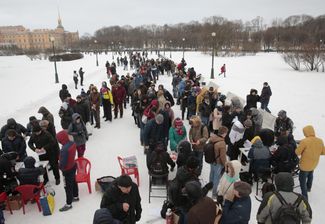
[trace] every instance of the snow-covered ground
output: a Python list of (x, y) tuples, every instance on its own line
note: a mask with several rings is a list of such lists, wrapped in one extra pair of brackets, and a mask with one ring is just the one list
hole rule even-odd
[[(89, 158), (92, 163), (91, 177), (92, 181), (93, 193), (89, 195), (86, 184), (79, 184), (80, 202), (74, 203), (72, 210), (61, 214), (58, 210), (65, 202), (65, 196), (63, 184), (55, 187), (52, 172), (49, 176), (52, 186), (56, 192), (56, 207), (53, 216), (44, 217), (37, 210), (37, 205), (28, 204), (25, 216), (21, 211), (14, 211), (14, 215), (4, 212), (8, 224), (39, 223), (62, 223), (66, 224), (75, 223), (92, 223), (94, 211), (100, 206), (101, 194), (95, 191), (94, 184), (96, 178), (107, 175), (120, 176), (120, 169), (116, 157), (136, 155), (139, 163), (140, 181), (140, 189), (143, 211), (140, 223), (164, 223), (159, 214), (163, 199), (153, 199), (150, 205), (148, 201), (148, 177), (143, 150), (139, 142), (139, 130), (134, 124), (129, 105), (123, 119), (115, 119), (112, 123), (102, 122), (101, 129), (92, 130), (93, 134), (88, 142), (85, 157)], [(325, 106), (321, 104), (325, 96), (323, 86), (325, 82), (325, 74), (312, 72), (297, 72), (292, 70), (282, 61), (281, 56), (275, 53), (268, 54), (262, 53), (255, 56), (221, 58), (215, 57), (215, 73), (219, 73), (219, 68), (224, 62), (227, 66), (227, 78), (217, 77), (214, 81), (221, 87), (221, 91), (225, 92), (230, 91), (244, 98), (251, 88), (261, 89), (264, 81), (269, 82), (273, 92), (269, 108), (275, 115), (281, 109), (286, 109), (288, 116), (295, 122), (294, 134), (297, 140), (303, 137), (302, 130), (303, 126), (310, 124), (314, 126), (318, 136), (325, 139)], [(84, 67), (85, 75), (85, 91), (91, 82), (98, 86), (106, 79), (105, 60), (112, 61), (111, 53), (107, 55), (99, 55), (99, 68), (95, 63), (95, 56), (86, 55), (84, 59), (70, 62), (58, 62), (58, 71), (60, 84), (54, 84), (54, 64), (47, 61), (31, 61), (26, 56), (0, 57), (0, 91), (2, 107), (0, 107), (0, 126), (4, 125), (9, 117), (14, 117), (18, 123), (25, 125), (28, 121), (28, 117), (34, 115), (38, 118), (42, 117), (36, 112), (40, 106), (45, 106), (54, 114), (57, 130), (60, 130), (60, 121), (57, 114), (61, 103), (58, 93), (62, 83), (68, 84), (69, 90), (74, 98), (80, 93), (80, 88), (75, 91), (72, 79), (72, 71)], [(313, 223), (322, 223), (322, 202), (325, 197), (323, 186), (325, 186), (325, 174), (321, 172), (325, 165), (324, 157), (315, 171), (313, 190), (309, 195), (310, 204), (313, 210)], [(185, 59), (190, 67), (195, 67), (197, 73), (202, 73), (206, 80), (209, 81), (211, 65), (211, 56), (195, 52), (185, 52)], [(259, 202), (252, 197), (253, 205), (251, 216), (251, 223), (256, 223), (255, 218)], [(163, 76), (158, 81), (171, 91), (171, 77)], [(182, 52), (172, 52), (172, 59), (179, 63), (182, 56)], [(205, 163), (202, 177), (206, 182), (208, 179), (209, 167)], [(180, 108), (174, 107), (176, 116), (180, 116)], [(120, 75), (125, 74), (121, 67), (117, 70)], [(34, 155), (29, 149), (28, 155)], [(172, 179), (175, 172), (169, 175)], [(169, 52), (165, 55), (169, 57)]]

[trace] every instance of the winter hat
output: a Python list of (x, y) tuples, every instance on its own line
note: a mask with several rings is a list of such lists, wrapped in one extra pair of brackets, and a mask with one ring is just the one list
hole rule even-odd
[(157, 114), (159, 115), (156, 115), (155, 119), (158, 124), (162, 124), (164, 122), (164, 118), (162, 114)]
[(194, 169), (196, 169), (199, 165), (199, 161), (196, 157), (192, 156), (187, 159), (186, 164), (187, 168)]
[(249, 196), (252, 191), (251, 187), (252, 186), (247, 183), (242, 181), (239, 181), (234, 183), (234, 190), (236, 190), (239, 194), (240, 197), (245, 197)]
[(117, 181), (117, 185), (121, 187), (127, 187), (125, 188), (132, 186), (132, 178), (131, 180), (130, 176), (126, 175), (120, 175), (122, 176), (118, 177)]
[(202, 196), (202, 191), (200, 182), (196, 181), (190, 181), (185, 184), (185, 192), (190, 200), (195, 202), (195, 201), (199, 200)]
[(190, 153), (191, 151), (191, 143), (189, 141), (185, 140), (184, 140), (180, 142), (177, 147), (177, 151), (180, 153)]
[(106, 208), (100, 208), (102, 209), (97, 209), (94, 215), (93, 224), (118, 224), (122, 223), (120, 221), (113, 218), (111, 212)]
[(282, 118), (286, 118), (286, 111), (284, 110), (280, 110), (278, 113), (278, 117)]
[(68, 108), (68, 103), (67, 102), (63, 102), (61, 106), (64, 110), (67, 110)]
[(244, 126), (247, 128), (253, 127), (251, 126), (253, 125), (251, 120), (249, 119), (248, 119), (244, 121)]
[(279, 172), (275, 177), (275, 184), (278, 192), (279, 191), (291, 192), (293, 191), (294, 183), (293, 177), (292, 177), (291, 173), (283, 172)]
[(35, 116), (30, 116), (29, 118), (29, 122), (33, 122), (31, 121), (37, 120)]
[(183, 126), (183, 122), (180, 118), (176, 118), (174, 122), (175, 126), (175, 127), (179, 127)]
[(79, 95), (75, 98), (77, 99), (81, 99), (82, 98), (81, 95)]
[(33, 157), (29, 156), (28, 156), (24, 159), (23, 163), (24, 162), (25, 169), (26, 168), (34, 168), (35, 166), (36, 161)]

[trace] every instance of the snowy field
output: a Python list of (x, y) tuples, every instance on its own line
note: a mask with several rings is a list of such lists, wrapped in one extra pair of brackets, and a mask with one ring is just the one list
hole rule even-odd
[[(73, 204), (73, 209), (64, 213), (57, 211), (65, 202), (65, 195), (62, 180), (60, 186), (55, 186), (52, 171), (49, 176), (52, 186), (56, 192), (56, 207), (53, 215), (46, 217), (38, 212), (36, 204), (27, 204), (25, 216), (21, 210), (15, 211), (13, 215), (6, 211), (5, 213), (6, 223), (13, 224), (31, 223), (36, 224), (53, 224), (92, 223), (94, 211), (99, 208), (101, 193), (95, 192), (94, 185), (96, 178), (107, 175), (120, 176), (120, 169), (116, 157), (136, 155), (138, 160), (140, 176), (140, 191), (143, 211), (140, 223), (164, 223), (159, 214), (163, 199), (153, 199), (150, 205), (148, 201), (148, 178), (143, 151), (139, 141), (139, 130), (134, 123), (129, 105), (122, 120), (118, 118), (111, 123), (101, 121), (101, 129), (92, 130), (93, 135), (87, 144), (85, 155), (92, 163), (91, 174), (93, 193), (89, 195), (86, 184), (79, 184), (80, 201)], [(254, 56), (222, 58), (215, 57), (216, 73), (219, 73), (219, 68), (224, 62), (227, 66), (227, 78), (217, 77), (214, 81), (221, 86), (220, 90), (226, 94), (229, 90), (245, 99), (251, 88), (255, 88), (260, 92), (264, 81), (268, 82), (273, 92), (269, 107), (275, 116), (279, 110), (284, 109), (295, 124), (294, 134), (296, 139), (303, 138), (302, 129), (305, 125), (312, 124), (318, 136), (325, 140), (325, 106), (321, 103), (325, 98), (325, 74), (313, 72), (296, 72), (284, 63), (280, 55), (273, 53), (261, 53)], [(29, 116), (42, 117), (37, 113), (39, 106), (45, 106), (51, 111), (55, 118), (55, 122), (58, 132), (61, 128), (58, 113), (61, 103), (58, 94), (61, 84), (66, 83), (72, 96), (76, 97), (80, 92), (80, 88), (75, 91), (72, 79), (72, 72), (82, 66), (85, 72), (85, 91), (91, 82), (99, 87), (101, 82), (107, 80), (105, 64), (106, 60), (112, 61), (112, 54), (104, 55), (99, 55), (99, 67), (95, 67), (95, 56), (86, 55), (84, 59), (70, 62), (58, 62), (58, 71), (60, 84), (54, 84), (54, 64), (44, 60), (32, 61), (24, 56), (0, 57), (0, 92), (2, 105), (0, 109), (0, 126), (4, 125), (9, 117), (15, 118), (17, 122), (26, 125)], [(325, 161), (322, 157), (320, 163), (315, 172), (313, 188), (309, 196), (310, 203), (313, 210), (313, 223), (322, 223), (322, 202), (325, 198), (325, 173), (321, 172), (325, 167)], [(185, 58), (187, 64), (205, 77), (205, 81), (209, 82), (211, 63), (211, 56), (195, 52), (185, 52)], [(259, 204), (252, 195), (253, 206), (251, 216), (251, 223), (256, 223), (255, 218)], [(161, 83), (171, 91), (171, 78), (165, 75), (160, 78), (158, 83)], [(205, 163), (202, 177), (204, 181), (208, 181), (209, 167)], [(182, 56), (182, 52), (172, 52), (172, 59), (178, 63)], [(177, 105), (174, 109), (176, 116), (180, 116), (180, 111)], [(117, 72), (122, 75), (127, 73), (119, 67)], [(28, 155), (34, 155), (31, 150), (27, 149)], [(170, 174), (170, 178), (174, 177), (175, 173)], [(168, 51), (165, 56), (170, 56)], [(297, 188), (297, 193), (301, 190)]]

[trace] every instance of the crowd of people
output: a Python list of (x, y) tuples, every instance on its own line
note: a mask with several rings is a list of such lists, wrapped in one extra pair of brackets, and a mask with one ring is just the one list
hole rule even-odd
[[(165, 217), (168, 208), (180, 217), (179, 224), (218, 223), (248, 223), (251, 218), (251, 194), (253, 182), (261, 180), (267, 183), (275, 175), (275, 188), (263, 193), (263, 198), (256, 218), (259, 223), (282, 223), (273, 221), (289, 216), (280, 212), (285, 204), (295, 205), (295, 218), (307, 224), (311, 222), (312, 216), (307, 193), (311, 191), (314, 171), (318, 163), (320, 155), (325, 154), (325, 150), (322, 140), (316, 137), (314, 129), (311, 125), (305, 127), (303, 131), (306, 138), (297, 143), (293, 135), (293, 122), (284, 110), (280, 111), (276, 119), (274, 129), (263, 129), (263, 115), (256, 105), (261, 102), (261, 109), (270, 112), (268, 105), (272, 94), (270, 86), (265, 81), (260, 96), (255, 88), (247, 96), (245, 106), (237, 96), (230, 99), (213, 87), (208, 88), (200, 84), (200, 75), (191, 67), (186, 69), (187, 64), (183, 58), (179, 65), (168, 59), (148, 59), (146, 52), (140, 53), (136, 52), (117, 57), (115, 62), (105, 64), (110, 86), (105, 80), (99, 88), (92, 84), (86, 92), (83, 88), (75, 100), (71, 97), (67, 85), (63, 84), (59, 94), (62, 104), (58, 112), (62, 131), (57, 132), (53, 116), (46, 107), (41, 106), (37, 112), (43, 115), (41, 121), (32, 115), (26, 127), (18, 123), (11, 117), (1, 129), (0, 139), (2, 144), (0, 163), (1, 192), (14, 195), (17, 184), (40, 184), (39, 176), (43, 176), (43, 185), (48, 183), (48, 175), (44, 167), (35, 167), (35, 158), (27, 155), (27, 146), (38, 154), (40, 161), (48, 161), (54, 176), (56, 185), (60, 184), (60, 169), (65, 181), (66, 203), (59, 211), (71, 210), (73, 202), (79, 201), (78, 188), (75, 178), (76, 168), (75, 157), (83, 157), (86, 150), (86, 143), (91, 135), (87, 130), (87, 122), (100, 130), (102, 117), (107, 122), (114, 122), (114, 119), (123, 118), (124, 111), (129, 103), (135, 124), (139, 129), (139, 142), (143, 147), (149, 175), (155, 176), (154, 182), (167, 181), (166, 176), (176, 168), (176, 177), (168, 183), (168, 200), (163, 203), (161, 215)], [(100, 206), (94, 216), (94, 224), (105, 223), (136, 223), (142, 218), (141, 198), (138, 187), (129, 176), (122, 175), (113, 182), (104, 194)], [(172, 95), (162, 83), (156, 87), (156, 83), (160, 76), (166, 74), (171, 77)], [(204, 162), (210, 166), (209, 183), (202, 187), (201, 175)], [(292, 175), (298, 169), (302, 196), (293, 191), (294, 183)], [(122, 66), (124, 70), (133, 69), (135, 73), (118, 76), (116, 66)], [(15, 172), (15, 161), (24, 163), (24, 167)], [(240, 148), (250, 148), (247, 157), (241, 153)], [(249, 170), (243, 179), (242, 170), (243, 166), (249, 166)], [(169, 151), (177, 155), (177, 160), (172, 160)], [(181, 107), (179, 116), (173, 109), (177, 106)], [(81, 67), (79, 73), (83, 87), (83, 72)], [(191, 127), (187, 130), (184, 122), (188, 122)], [(75, 89), (79, 79), (75, 78)], [(79, 76), (74, 70), (74, 78)], [(99, 114), (103, 107), (103, 117)], [(225, 64), (222, 72), (225, 76)], [(207, 196), (211, 189), (211, 196)]]

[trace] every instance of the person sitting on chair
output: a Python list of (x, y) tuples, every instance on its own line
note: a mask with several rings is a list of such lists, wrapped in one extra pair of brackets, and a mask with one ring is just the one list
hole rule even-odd
[(263, 177), (266, 171), (270, 169), (270, 162), (271, 154), (268, 147), (264, 146), (262, 141), (259, 136), (256, 136), (252, 141), (252, 146), (248, 154), (248, 158), (251, 159), (250, 168), (249, 172), (254, 175), (255, 180), (257, 180), (258, 176), (263, 175)]
[(33, 157), (29, 156), (24, 159), (24, 168), (20, 168), (18, 172), (18, 179), (20, 183), (20, 185), (28, 184), (37, 185), (40, 183), (39, 176), (44, 174), (45, 172), (44, 168), (42, 167), (35, 167), (36, 160)]
[(147, 154), (147, 166), (150, 174), (159, 175), (169, 174), (168, 167), (168, 163), (171, 167), (171, 169), (169, 170), (173, 171), (175, 166), (175, 164), (171, 158), (170, 157), (169, 153), (166, 152), (166, 148), (164, 144), (163, 143), (159, 143), (161, 144), (158, 144), (153, 152)]

